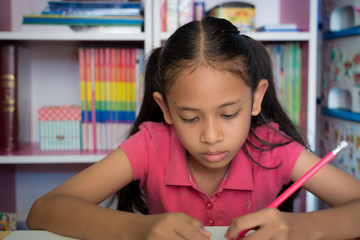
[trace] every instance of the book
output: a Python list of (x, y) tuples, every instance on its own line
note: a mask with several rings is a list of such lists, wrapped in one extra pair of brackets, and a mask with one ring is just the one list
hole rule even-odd
[(57, 10), (53, 11), (49, 10), (44, 10), (40, 13), (43, 15), (61, 15), (82, 16), (117, 16), (127, 18), (137, 18), (141, 13), (140, 9), (76, 9), (72, 10)]
[(121, 34), (138, 34), (142, 32), (141, 27), (142, 26), (78, 26), (74, 25), (74, 26), (65, 25), (43, 24), (23, 24), (22, 27), (21, 31), (24, 32), (51, 32), (74, 33), (98, 33)]
[(180, 0), (178, 4), (178, 26), (181, 26), (193, 20), (194, 14), (194, 0)]
[(54, 1), (49, 1), (48, 4), (51, 11), (62, 11), (66, 10), (69, 11), (73, 10), (92, 9), (141, 9), (141, 2), (139, 1), (130, 2), (108, 1)]
[(179, 26), (179, 22), (178, 17), (179, 19), (178, 6), (178, 1), (180, 0), (167, 0), (166, 3), (166, 31), (169, 32), (174, 32)]
[(193, 19), (196, 20), (200, 21), (204, 18), (206, 14), (205, 5), (205, 1), (201, 0), (197, 0), (195, 1), (194, 2), (194, 15)]
[(297, 24), (293, 23), (283, 23), (279, 24), (268, 24), (260, 27), (255, 30), (259, 32), (260, 32), (283, 31), (299, 31)]
[(17, 97), (17, 47), (11, 44), (9, 45), (0, 45), (0, 99), (1, 97), (0, 106), (0, 151), (10, 152), (15, 150), (19, 148), (18, 129), (18, 120)]
[(96, 26), (100, 25), (105, 26), (142, 26), (143, 22), (144, 22), (142, 18), (136, 19), (129, 19), (121, 17), (113, 16), (94, 16), (90, 17), (84, 16), (60, 15), (53, 15), (49, 14), (45, 15), (39, 14), (23, 14), (23, 24), (54, 24), (65, 25), (88, 26)]

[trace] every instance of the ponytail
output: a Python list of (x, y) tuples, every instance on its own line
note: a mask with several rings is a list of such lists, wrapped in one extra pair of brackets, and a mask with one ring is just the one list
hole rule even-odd
[[(157, 88), (155, 84), (155, 79), (157, 75), (158, 69), (158, 65), (160, 53), (162, 48), (161, 47), (153, 50), (150, 55), (147, 61), (145, 73), (145, 90), (143, 98), (141, 107), (138, 115), (135, 121), (130, 130), (128, 137), (132, 136), (139, 131), (139, 127), (142, 123), (146, 121), (159, 122), (164, 122), (163, 114), (160, 108), (155, 101), (153, 97), (153, 93)], [(133, 181), (117, 192), (118, 202), (117, 209), (122, 211), (133, 212), (139, 212), (143, 214), (148, 214), (148, 209), (146, 205), (144, 195), (142, 191), (139, 186), (139, 181)]]

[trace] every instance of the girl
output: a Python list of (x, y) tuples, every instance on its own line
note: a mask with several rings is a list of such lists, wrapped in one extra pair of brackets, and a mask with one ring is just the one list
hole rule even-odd
[[(320, 159), (306, 149), (303, 139), (281, 108), (276, 96), (271, 68), (271, 62), (266, 50), (261, 44), (239, 33), (231, 23), (225, 20), (208, 17), (200, 21), (195, 21), (181, 27), (171, 36), (163, 47), (154, 50), (148, 61), (145, 75), (146, 87), (143, 105), (128, 139), (117, 149), (102, 160), (83, 171), (36, 201), (29, 214), (27, 224), (32, 229), (43, 229), (78, 238), (89, 239), (209, 239), (211, 234), (202, 227), (214, 225), (230, 226), (225, 236), (227, 239), (236, 238), (244, 229), (258, 229), (243, 239), (348, 239), (360, 236), (360, 181), (330, 165), (325, 166), (303, 186), (328, 204), (333, 208), (307, 213), (292, 213), (264, 208), (274, 200), (284, 185), (299, 178)], [(126, 190), (136, 196), (119, 198), (119, 209), (140, 211), (148, 214), (137, 214), (99, 207), (99, 203), (120, 189)], [(141, 190), (132, 190), (140, 184)], [(146, 199), (146, 206), (141, 203)]]

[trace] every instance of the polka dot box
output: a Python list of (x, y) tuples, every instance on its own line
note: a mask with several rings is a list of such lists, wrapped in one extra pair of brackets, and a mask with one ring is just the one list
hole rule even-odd
[(80, 107), (74, 106), (61, 106), (43, 107), (38, 110), (38, 115), (40, 138), (40, 150), (44, 151), (59, 150), (81, 150), (81, 111)]

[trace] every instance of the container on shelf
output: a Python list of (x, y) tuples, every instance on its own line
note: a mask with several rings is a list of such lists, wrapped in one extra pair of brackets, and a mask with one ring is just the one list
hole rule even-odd
[(80, 107), (69, 105), (71, 106), (63, 106), (43, 107), (38, 110), (38, 116), (40, 136), (40, 150), (44, 151), (51, 150), (81, 150), (81, 109)]
[(242, 2), (226, 2), (216, 6), (209, 11), (208, 15), (219, 18), (223, 18), (228, 20), (237, 27), (239, 31), (244, 32), (250, 32), (255, 30), (255, 7), (253, 4)]

